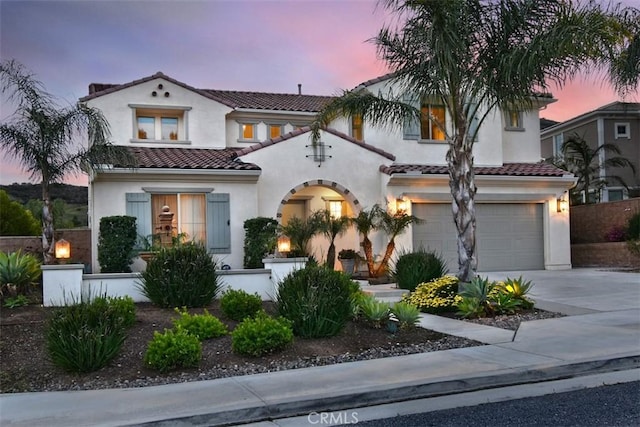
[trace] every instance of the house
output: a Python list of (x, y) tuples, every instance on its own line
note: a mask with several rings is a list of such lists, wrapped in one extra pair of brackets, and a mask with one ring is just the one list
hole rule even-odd
[[(422, 247), (441, 252), (453, 272), (457, 270), (456, 233), (451, 214), (451, 201), (445, 157), (448, 146), (441, 131), (427, 120), (395, 130), (373, 128), (357, 119), (338, 119), (323, 131), (320, 144), (311, 144), (309, 122), (332, 97), (296, 93), (287, 94), (198, 89), (159, 73), (124, 84), (90, 84), (89, 94), (79, 101), (100, 109), (111, 124), (113, 143), (126, 146), (138, 161), (135, 169), (113, 165), (91, 176), (89, 208), (93, 247), (93, 271), (98, 272), (97, 249), (99, 222), (102, 216), (129, 214), (137, 217), (138, 234), (145, 236), (158, 231), (158, 216), (166, 205), (173, 214), (174, 231), (204, 242), (218, 260), (234, 269), (243, 268), (244, 220), (260, 216), (276, 218), (284, 224), (293, 216), (303, 217), (318, 209), (328, 209), (335, 215), (353, 215), (378, 203), (393, 209), (401, 201), (409, 212), (424, 220), (395, 240), (399, 251)], [(478, 261), (480, 271), (570, 268), (569, 215), (559, 204), (575, 181), (572, 175), (541, 162), (538, 108), (525, 111), (492, 112), (479, 131), (475, 146)], [(361, 86), (374, 92), (392, 90), (390, 75), (364, 82)], [(360, 238), (353, 229), (336, 241), (337, 249), (359, 249)], [(451, 125), (443, 107), (425, 98), (421, 106)], [(313, 243), (316, 258), (322, 260), (328, 248), (328, 242), (318, 236)], [(374, 252), (381, 255), (387, 242), (384, 234), (373, 235)], [(554, 100), (539, 98), (540, 107)], [(134, 269), (140, 269), (143, 263), (137, 260)]]
[[(543, 158), (562, 157), (561, 149), (564, 142), (570, 137), (575, 134), (587, 141), (593, 149), (606, 144), (613, 144), (620, 149), (621, 154), (606, 153), (607, 156), (621, 156), (631, 161), (637, 169), (640, 168), (640, 103), (614, 102), (580, 115), (561, 123), (550, 126), (541, 131), (541, 150)], [(632, 197), (640, 197), (640, 175), (629, 168), (606, 168), (602, 167), (600, 173), (600, 177), (613, 176), (619, 176), (629, 188), (625, 188), (620, 182), (610, 181), (596, 195), (596, 199), (603, 202), (621, 200)], [(603, 156), (600, 161), (604, 160)]]

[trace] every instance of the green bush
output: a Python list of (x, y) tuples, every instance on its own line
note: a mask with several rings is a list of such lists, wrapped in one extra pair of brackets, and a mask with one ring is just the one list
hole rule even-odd
[(41, 225), (31, 212), (20, 203), (11, 199), (5, 190), (0, 190), (0, 236), (36, 236), (42, 233), (42, 229)]
[(135, 324), (136, 319), (135, 308), (135, 304), (133, 300), (130, 296), (123, 296), (119, 297), (106, 297), (107, 304), (109, 308), (114, 311), (115, 314), (121, 318), (123, 325), (127, 328), (129, 328)]
[(147, 263), (147, 268), (141, 275), (140, 291), (153, 303), (164, 308), (177, 307), (203, 307), (209, 305), (222, 289), (217, 275), (215, 263), (202, 245), (193, 243), (186, 243), (181, 245), (161, 249), (154, 258)]
[(484, 317), (485, 313), (484, 307), (480, 303), (480, 301), (476, 298), (466, 297), (462, 297), (462, 299), (458, 302), (457, 306), (457, 310), (456, 314), (465, 318), (471, 318)]
[(202, 345), (200, 339), (177, 326), (175, 330), (165, 330), (162, 334), (156, 331), (152, 340), (149, 342), (147, 350), (144, 356), (144, 363), (151, 368), (159, 371), (163, 373), (175, 369), (183, 367), (196, 367), (201, 359), (202, 349)]
[(405, 253), (401, 254), (396, 261), (393, 276), (399, 288), (414, 291), (417, 285), (446, 275), (448, 271), (446, 266), (446, 262), (439, 255), (434, 252), (430, 252), (422, 249), (415, 252)]
[(312, 338), (334, 336), (342, 330), (352, 314), (351, 297), (357, 287), (346, 274), (316, 265), (307, 265), (304, 269), (298, 270), (286, 276), (278, 285), (276, 292), (277, 308), (280, 315), (292, 321), (294, 333), (298, 336)]
[(4, 302), (3, 306), (7, 308), (17, 308), (23, 306), (25, 306), (29, 304), (29, 299), (24, 295), (18, 295), (14, 297), (9, 297), (4, 300)]
[(402, 300), (416, 306), (420, 311), (434, 314), (446, 312), (455, 312), (457, 307), (458, 302), (462, 299), (458, 294), (458, 286), (459, 280), (453, 276), (445, 276), (420, 284), (416, 287), (415, 291), (403, 296)]
[(252, 318), (246, 318), (236, 327), (232, 333), (232, 350), (237, 353), (256, 357), (276, 351), (283, 348), (293, 341), (293, 332), (291, 326), (291, 322), (283, 317), (273, 318), (267, 315), (264, 311), (260, 311)]
[(259, 311), (262, 309), (262, 301), (259, 295), (256, 292), (253, 296), (242, 290), (227, 289), (222, 295), (220, 299), (220, 307), (224, 315), (228, 318), (236, 321), (240, 321), (247, 317), (252, 317)]
[(278, 222), (272, 218), (260, 217), (249, 219), (244, 222), (245, 237), (244, 246), (244, 267), (248, 269), (253, 269), (264, 268), (263, 259), (269, 254), (273, 253), (276, 246)]
[(228, 333), (227, 326), (205, 309), (203, 314), (198, 314), (192, 315), (187, 312), (186, 307), (181, 310), (175, 308), (176, 313), (180, 315), (180, 317), (173, 320), (173, 324), (177, 329), (181, 329), (192, 335), (196, 336), (201, 341), (207, 339), (214, 338), (226, 335)]
[(627, 240), (640, 240), (640, 211), (630, 217), (627, 223), (626, 232), (626, 236)]
[(46, 339), (48, 353), (53, 363), (70, 372), (91, 372), (106, 366), (119, 352), (125, 339), (129, 315), (124, 313), (122, 308), (129, 305), (115, 298), (98, 297), (89, 302), (73, 302), (69, 305), (54, 310), (46, 328)]
[(134, 253), (134, 246), (137, 240), (136, 223), (136, 218), (132, 216), (110, 216), (100, 218), (98, 248), (98, 259), (103, 273), (110, 273), (131, 272), (130, 266), (133, 261)]
[(34, 256), (29, 254), (22, 254), (21, 250), (11, 253), (0, 252), (0, 291), (4, 291), (8, 287), (15, 287), (15, 291), (19, 294), (29, 293), (32, 285), (38, 283), (42, 274), (40, 261)]
[(390, 304), (386, 302), (376, 300), (374, 296), (368, 295), (360, 301), (360, 309), (363, 317), (375, 327), (379, 328), (388, 320), (390, 312)]
[(411, 329), (419, 322), (420, 318), (420, 313), (419, 309), (415, 306), (406, 302), (399, 301), (392, 305), (390, 311), (395, 317), (398, 321), (400, 329)]

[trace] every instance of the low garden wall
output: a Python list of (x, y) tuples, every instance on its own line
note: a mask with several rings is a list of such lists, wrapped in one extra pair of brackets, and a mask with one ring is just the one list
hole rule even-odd
[[(148, 300), (141, 292), (138, 286), (141, 277), (140, 273), (115, 273), (83, 274), (84, 264), (66, 264), (64, 265), (43, 265), (43, 305), (48, 306), (61, 306), (97, 295), (105, 295), (114, 297), (123, 296), (129, 296), (136, 302), (147, 302)], [(236, 270), (220, 270), (216, 273), (225, 288), (243, 290), (251, 294), (257, 293), (264, 300), (273, 300), (276, 295), (276, 288), (279, 281), (294, 270), (304, 268), (307, 258), (271, 258), (263, 260), (266, 269)]]
[(623, 268), (640, 268), (640, 256), (635, 255), (628, 251), (626, 242), (608, 241), (615, 234), (611, 231), (625, 228), (630, 217), (640, 211), (640, 197), (621, 201), (584, 205), (572, 206), (570, 210), (571, 258), (573, 267), (600, 267)]
[[(71, 243), (71, 258), (70, 262), (75, 263), (84, 264), (88, 266), (91, 265), (91, 230), (88, 228), (78, 228), (74, 229), (65, 229), (55, 230), (55, 240), (64, 239)], [(7, 253), (16, 251), (19, 249), (27, 253), (34, 254), (40, 257), (42, 250), (42, 238), (39, 236), (2, 236), (0, 239), (0, 251)]]

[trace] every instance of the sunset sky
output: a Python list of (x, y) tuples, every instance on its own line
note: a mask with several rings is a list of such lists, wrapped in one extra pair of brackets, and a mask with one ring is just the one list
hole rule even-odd
[[(124, 83), (161, 71), (178, 80), (199, 88), (251, 91), (295, 93), (299, 82), (305, 94), (331, 95), (387, 72), (383, 62), (377, 61), (374, 44), (368, 42), (385, 23), (391, 22), (385, 11), (376, 7), (376, 0), (262, 0), (157, 1), (153, 0), (123, 1), (21, 1), (1, 0), (0, 5), (0, 58), (16, 59), (37, 75), (47, 89), (63, 103), (73, 103), (86, 94), (89, 83)], [(541, 112), (541, 117), (562, 121), (619, 99), (611, 88), (606, 85), (604, 76), (600, 74), (578, 79), (563, 88), (551, 88), (558, 101)], [(15, 162), (3, 158), (0, 165), (0, 183), (25, 182), (29, 179)], [(68, 182), (86, 186), (86, 176)], [(640, 102), (640, 95), (636, 93), (625, 101)], [(0, 110), (0, 116), (3, 120), (11, 111)], [(640, 0), (624, 0), (630, 6)]]

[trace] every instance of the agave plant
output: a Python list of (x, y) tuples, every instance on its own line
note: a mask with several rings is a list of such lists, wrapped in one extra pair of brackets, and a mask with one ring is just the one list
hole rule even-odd
[(506, 294), (519, 301), (524, 308), (530, 308), (533, 306), (533, 302), (526, 297), (526, 296), (533, 286), (532, 282), (524, 280), (521, 276), (516, 279), (506, 278), (504, 282), (496, 286), (500, 293)]
[(0, 252), (0, 289), (3, 293), (6, 289), (11, 293), (25, 294), (29, 292), (29, 287), (38, 282), (41, 276), (41, 272), (40, 263), (38, 259), (32, 255), (28, 254), (24, 254), (19, 250), (12, 253)]

